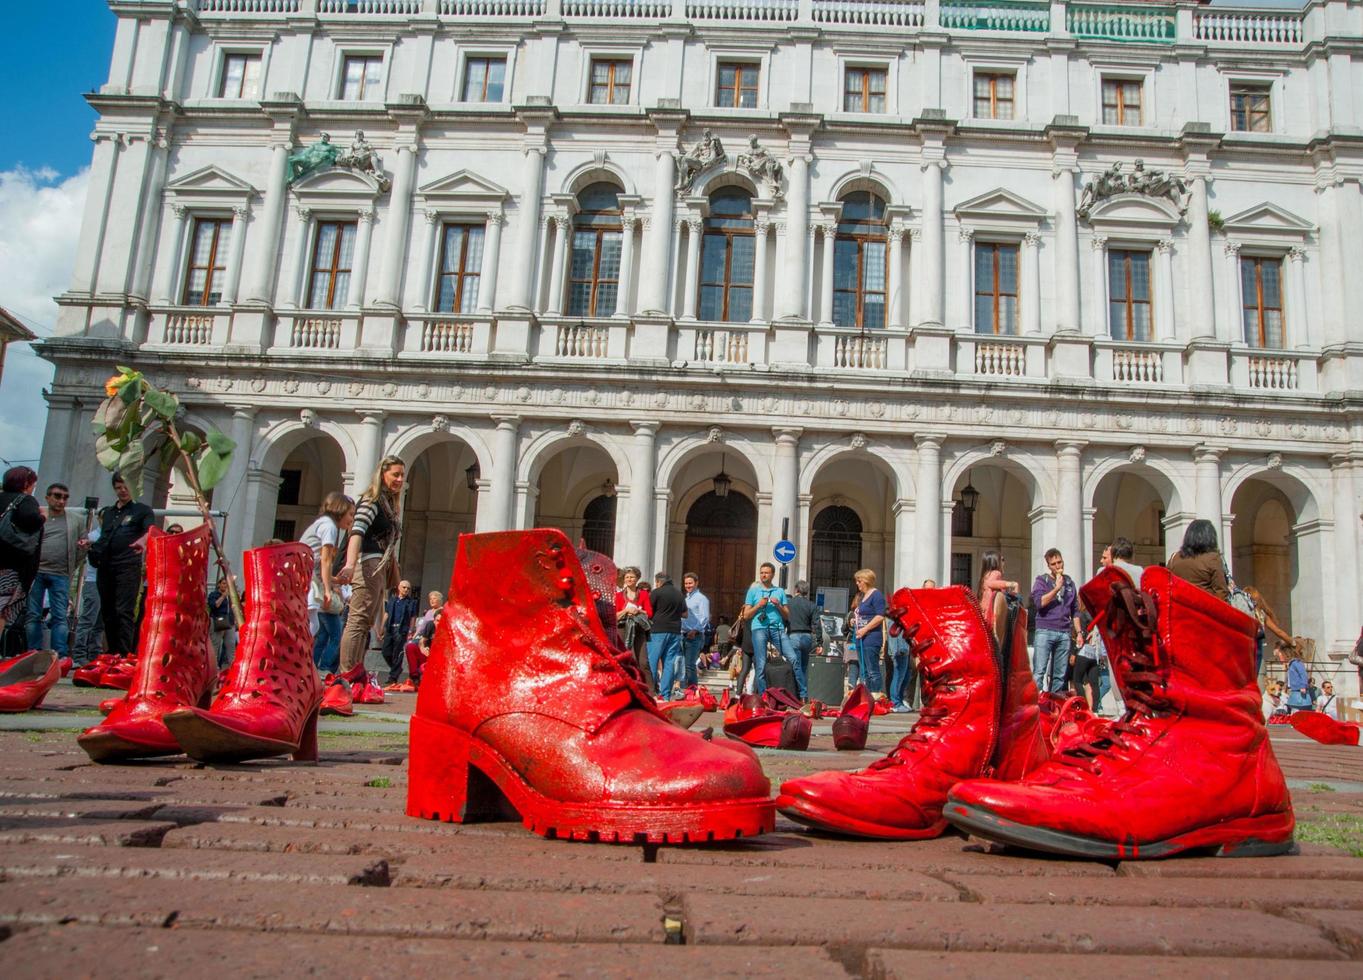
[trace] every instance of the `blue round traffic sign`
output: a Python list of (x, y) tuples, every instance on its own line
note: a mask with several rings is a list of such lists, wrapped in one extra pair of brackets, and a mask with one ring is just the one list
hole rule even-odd
[(777, 561), (787, 565), (795, 559), (797, 552), (795, 544), (788, 540), (781, 540), (774, 546), (774, 556)]

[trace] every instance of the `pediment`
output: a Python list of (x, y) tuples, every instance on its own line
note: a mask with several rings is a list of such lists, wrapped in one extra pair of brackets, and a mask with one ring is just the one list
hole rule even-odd
[(1292, 213), (1274, 204), (1265, 202), (1224, 219), (1224, 228), (1230, 232), (1245, 233), (1249, 232), (1303, 236), (1315, 230), (1311, 223)]
[(503, 200), (510, 196), (510, 191), (499, 185), (467, 170), (460, 170), (423, 186), (418, 190), (421, 196), (429, 198), (476, 198), (482, 200), (490, 199)]
[(1096, 226), (1109, 225), (1171, 229), (1181, 221), (1181, 214), (1169, 200), (1135, 193), (1123, 193), (1106, 198), (1095, 205), (1089, 215), (1089, 223)]
[(1036, 223), (1047, 218), (1047, 211), (1034, 203), (1004, 188), (997, 188), (959, 204), (953, 210), (958, 218), (1013, 219)]
[(294, 192), (301, 195), (362, 195), (368, 197), (374, 197), (381, 193), (383, 189), (374, 177), (364, 172), (348, 168), (335, 167), (322, 170), (308, 176), (293, 185)]
[(169, 182), (166, 187), (166, 191), (173, 196), (198, 195), (233, 197), (237, 198), (254, 195), (257, 191), (251, 184), (214, 165), (209, 165)]

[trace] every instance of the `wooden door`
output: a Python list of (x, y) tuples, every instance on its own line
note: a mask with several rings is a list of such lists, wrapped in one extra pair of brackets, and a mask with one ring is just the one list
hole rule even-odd
[(701, 578), (700, 590), (710, 599), (712, 620), (717, 624), (721, 616), (733, 623), (749, 587), (756, 577), (756, 538), (751, 535), (720, 536), (688, 533), (685, 547), (684, 572), (694, 572)]

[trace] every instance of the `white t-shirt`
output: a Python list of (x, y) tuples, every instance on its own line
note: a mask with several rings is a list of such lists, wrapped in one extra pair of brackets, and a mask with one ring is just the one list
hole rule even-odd
[(320, 608), (321, 588), (322, 579), (321, 574), (322, 550), (324, 546), (338, 547), (340, 539), (340, 531), (336, 522), (326, 515), (320, 515), (305, 531), (300, 540), (312, 550), (314, 557), (314, 581), (319, 584), (319, 588), (309, 590), (308, 608), (315, 611)]

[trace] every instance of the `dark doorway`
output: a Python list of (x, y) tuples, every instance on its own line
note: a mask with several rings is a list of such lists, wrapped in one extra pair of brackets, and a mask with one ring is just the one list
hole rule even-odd
[(862, 523), (855, 511), (848, 507), (835, 505), (824, 508), (815, 517), (812, 524), (812, 533), (810, 567), (810, 581), (812, 593), (821, 587), (833, 587), (853, 589), (853, 575), (862, 565)]
[(582, 530), (582, 538), (587, 548), (609, 556), (614, 554), (615, 540), (616, 497), (603, 494), (590, 501), (584, 511)]
[(752, 501), (737, 491), (729, 490), (723, 498), (710, 491), (693, 503), (688, 513), (684, 555), (684, 568), (674, 572), (679, 576), (688, 570), (700, 576), (700, 588), (710, 600), (712, 620), (717, 623), (721, 615), (733, 623), (749, 587), (756, 578), (756, 537), (757, 511)]

